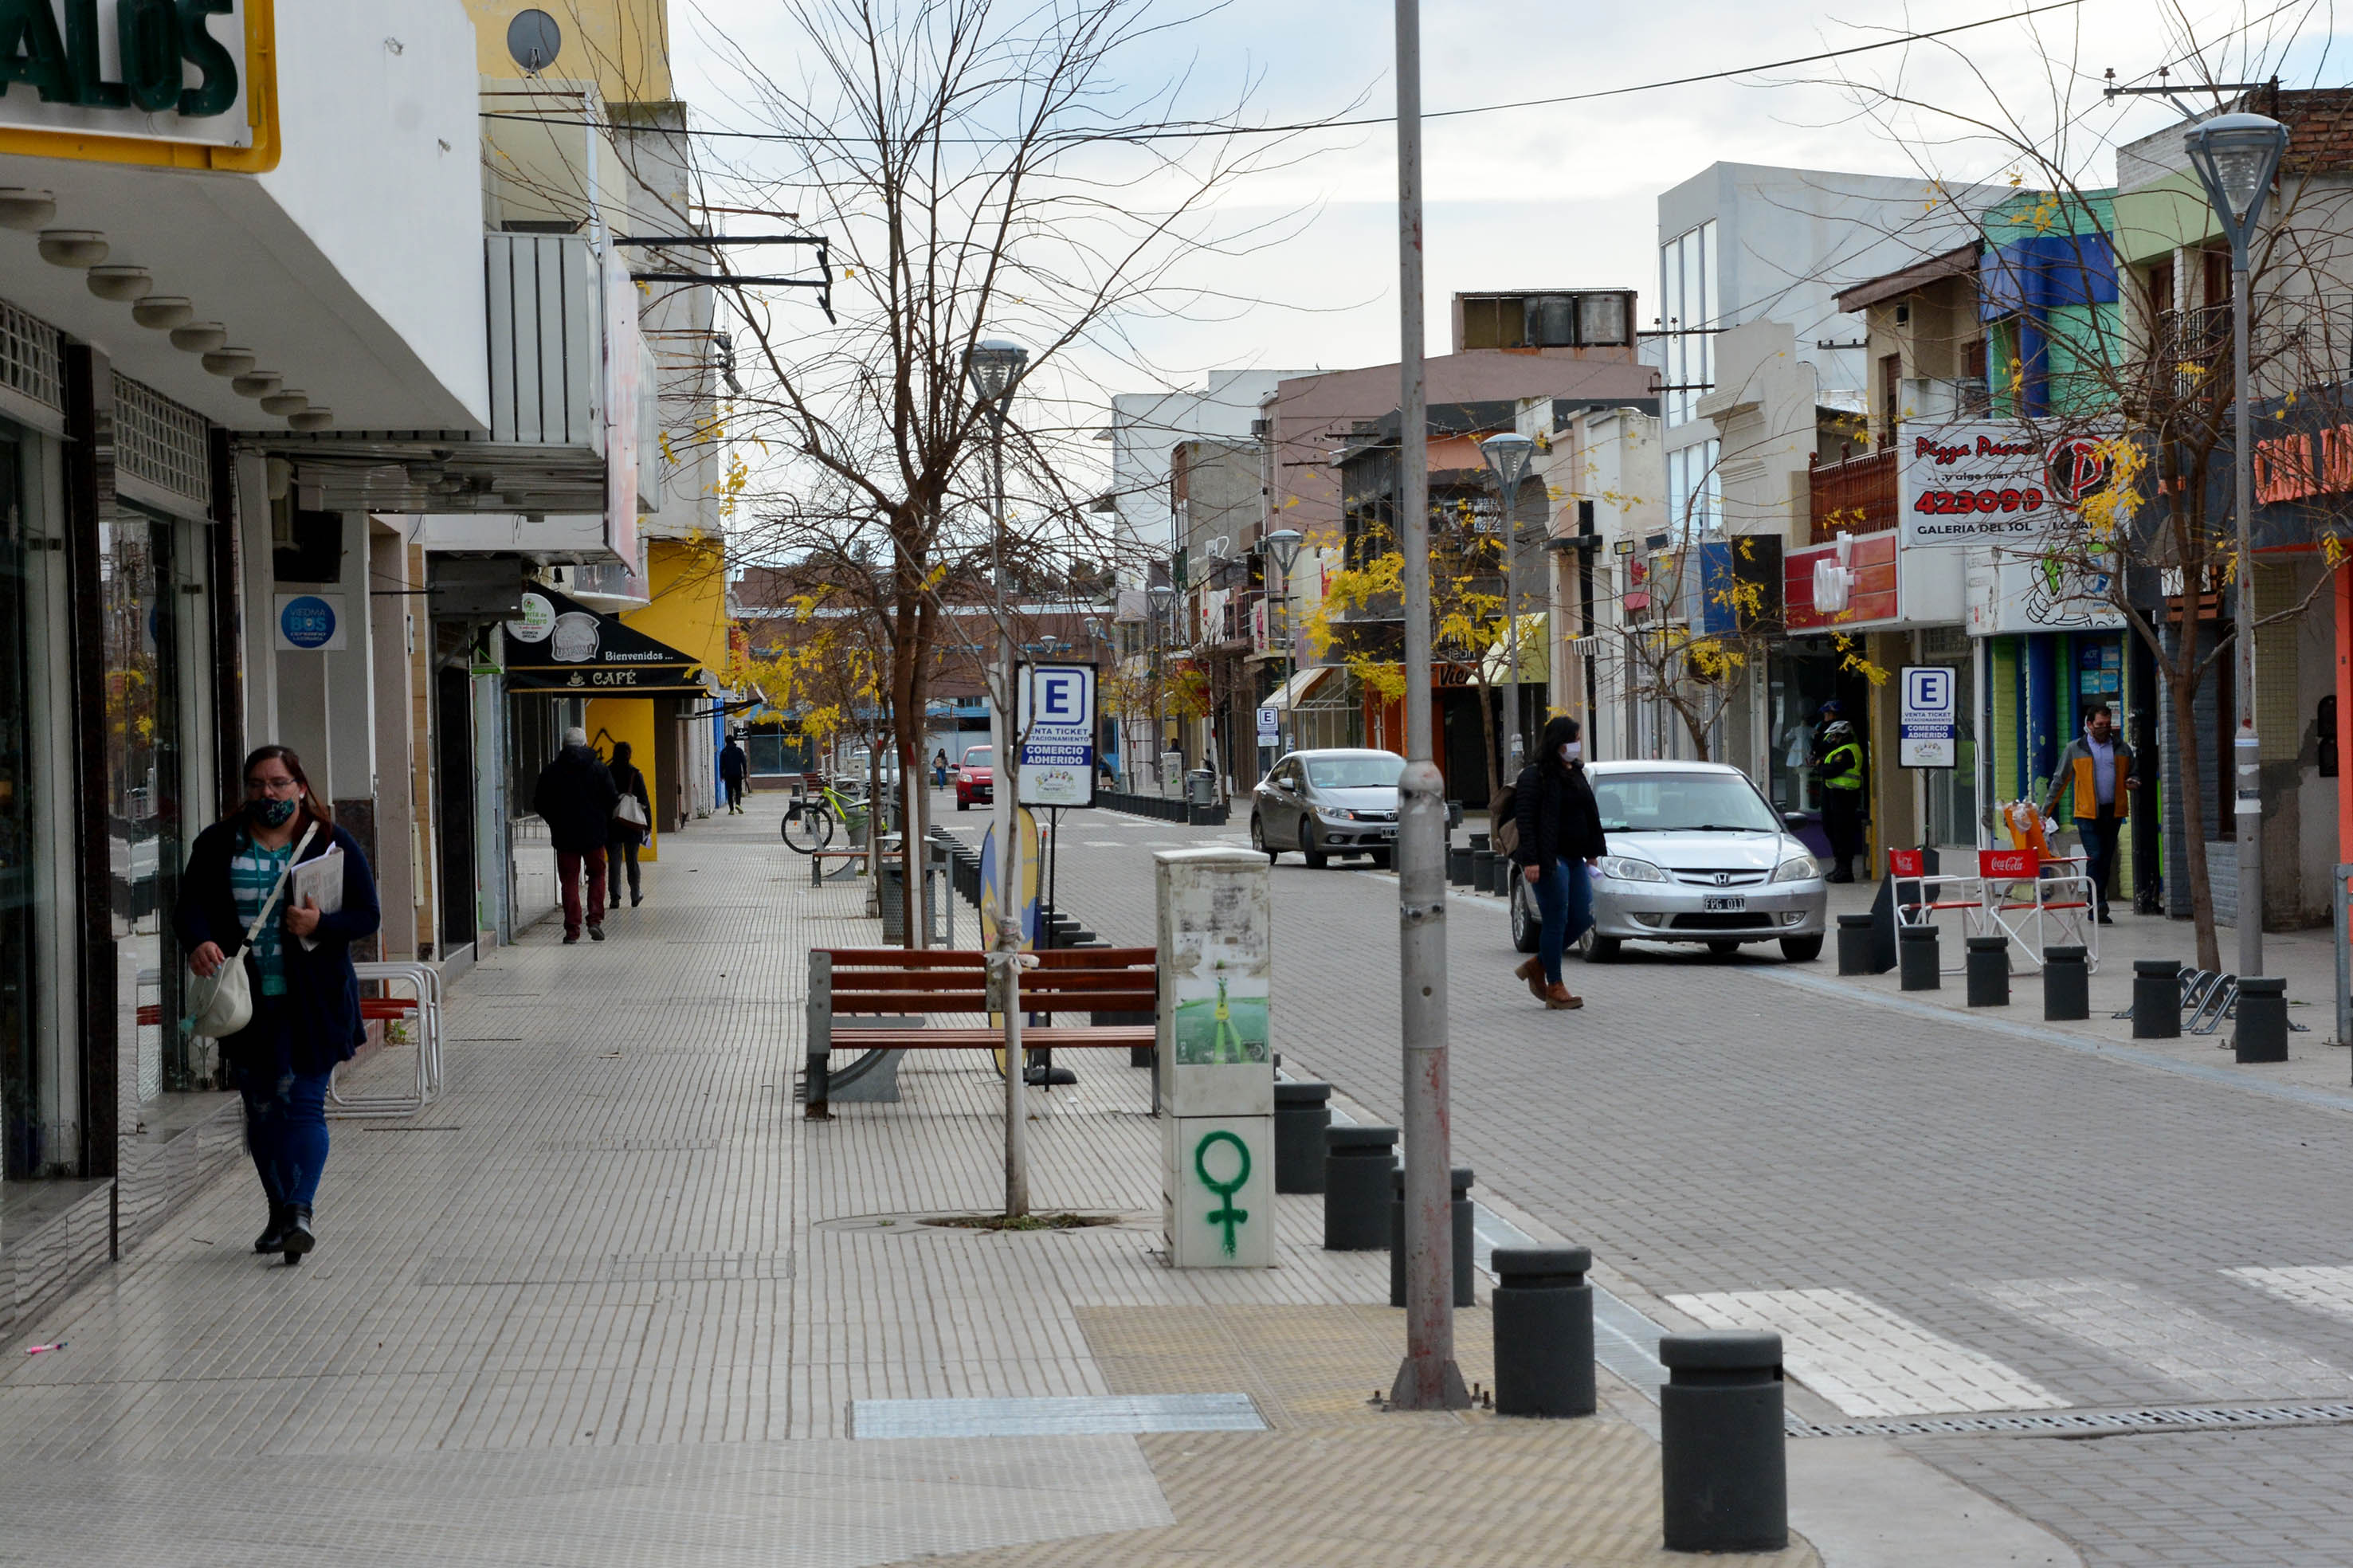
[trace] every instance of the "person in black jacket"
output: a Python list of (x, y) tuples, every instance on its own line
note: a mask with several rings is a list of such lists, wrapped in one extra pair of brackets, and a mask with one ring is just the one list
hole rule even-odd
[(546, 825), (556, 853), (566, 944), (578, 942), (584, 920), (582, 876), (586, 878), (586, 921), (591, 939), (602, 942), (607, 879), (606, 856), (613, 808), (621, 797), (606, 766), (587, 744), (585, 730), (576, 726), (566, 729), (563, 749), (540, 774), (533, 796), (533, 809)]
[(1576, 1008), (1584, 1005), (1562, 982), (1563, 952), (1591, 922), (1590, 868), (1608, 849), (1598, 806), (1581, 761), (1580, 726), (1574, 718), (1556, 716), (1547, 721), (1535, 760), (1522, 772), (1515, 784), (1517, 843), (1513, 858), (1535, 890), (1542, 916), (1539, 952), (1514, 972), (1549, 1009)]
[[(271, 744), (256, 750), (244, 763), (245, 805), (196, 837), (181, 883), (174, 915), (175, 932), (195, 974), (210, 979), (227, 963), (246, 963), (254, 1007), (248, 1026), (219, 1042), (243, 1100), (248, 1146), (269, 1205), (269, 1220), (254, 1248), (296, 1265), (315, 1244), (311, 1211), (329, 1146), (323, 1103), (334, 1067), (353, 1057), (364, 1034), (350, 945), (379, 930), (379, 905), (369, 866), (356, 840), (334, 824), (324, 803), (312, 793), (296, 752)], [(248, 951), (245, 936), (286, 868), (337, 851), (342, 855), (340, 908), (326, 912), (283, 891)]]
[[(607, 769), (617, 791), (616, 815), (610, 816), (607, 847), (611, 908), (620, 908), (625, 868), (632, 909), (642, 902), (638, 853), (649, 832), (651, 810), (643, 773), (631, 763), (632, 748), (628, 742), (617, 742)], [(634, 798), (645, 817), (644, 826), (628, 821), (617, 814), (619, 798)]]
[(719, 758), (719, 773), (725, 791), (728, 811), (732, 814), (743, 814), (742, 803), (748, 775), (748, 756), (742, 745), (740, 732), (730, 734)]

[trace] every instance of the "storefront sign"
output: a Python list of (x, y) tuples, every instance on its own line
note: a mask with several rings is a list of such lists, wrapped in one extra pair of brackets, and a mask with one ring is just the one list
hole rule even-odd
[(1017, 726), (1019, 737), (1016, 799), (1023, 805), (1084, 807), (1092, 805), (1096, 721), (1096, 668), (1092, 665), (1024, 665), (1018, 675)]
[(346, 646), (342, 596), (310, 594), (280, 594), (276, 596), (276, 634), (274, 645), (279, 651), (343, 650)]
[(593, 611), (552, 588), (535, 584), (522, 595), (522, 615), (504, 622), (508, 686), (513, 690), (611, 696), (707, 695), (697, 659), (630, 626), (617, 616)]
[(0, 153), (95, 161), (263, 172), (278, 163), (272, 0), (0, 0)]
[(2115, 477), (2114, 437), (2095, 432), (2051, 437), (2022, 422), (1992, 422), (1922, 428), (1907, 423), (1900, 447), (1899, 490), (1902, 543), (1906, 548), (2028, 541), (2079, 522), (2082, 505), (2105, 492)]
[(1901, 671), (1899, 764), (1906, 768), (1955, 766), (1957, 727), (1957, 686), (1954, 671), (1946, 666), (1904, 667)]

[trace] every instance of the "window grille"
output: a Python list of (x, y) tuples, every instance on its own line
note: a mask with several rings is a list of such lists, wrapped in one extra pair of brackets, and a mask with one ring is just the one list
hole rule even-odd
[(0, 386), (53, 409), (63, 410), (59, 333), (52, 327), (5, 301), (0, 300)]
[(116, 417), (117, 463), (121, 471), (176, 495), (202, 504), (209, 504), (211, 489), (206, 422), (202, 416), (124, 376), (115, 375), (113, 384)]

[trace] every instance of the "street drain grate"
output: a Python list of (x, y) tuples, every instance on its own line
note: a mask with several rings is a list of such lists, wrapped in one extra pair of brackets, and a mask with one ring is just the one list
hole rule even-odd
[(1141, 1434), (1152, 1432), (1266, 1430), (1266, 1425), (1248, 1394), (1235, 1393), (1012, 1398), (930, 1399), (860, 1399), (852, 1403), (850, 1426), (856, 1439), (878, 1439)]
[(2353, 1403), (2248, 1406), (2158, 1407), (2123, 1410), (2024, 1413), (2010, 1415), (1933, 1416), (1832, 1424), (1813, 1423), (1790, 1414), (1784, 1420), (1788, 1436), (1798, 1437), (2004, 1435), (2065, 1437), (2097, 1436), (2142, 1432), (2205, 1431), (2353, 1424)]

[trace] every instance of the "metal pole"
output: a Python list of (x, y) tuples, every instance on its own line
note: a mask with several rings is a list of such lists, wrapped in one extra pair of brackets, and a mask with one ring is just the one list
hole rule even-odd
[(998, 682), (992, 715), (993, 800), (998, 878), (993, 960), (999, 973), (1006, 1071), (1005, 1213), (1013, 1217), (1028, 1213), (1023, 1052), (1021, 1045), (1018, 974), (1020, 937), (1017, 887), (1021, 856), (1016, 823), (1014, 648), (1010, 620), (1003, 453), (1004, 402), (1010, 397), (1010, 384), (991, 407), (992, 494), (998, 627)]
[(1506, 778), (1514, 779), (1526, 753), (1520, 687), (1521, 676), (1517, 589), (1518, 563), (1516, 500), (1520, 481), (1515, 478), (1508, 494), (1503, 497), (1502, 535), (1505, 551), (1505, 609), (1507, 619), (1509, 684), (1509, 717)]
[(2250, 287), (2247, 258), (2242, 246), (2233, 255), (2234, 463), (2237, 564), (2235, 605), (2236, 673), (2239, 721), (2235, 741), (2236, 795), (2233, 803), (2238, 875), (2236, 920), (2239, 955), (2238, 973), (2242, 978), (2263, 975), (2263, 875), (2259, 744), (2255, 728), (2254, 561), (2252, 541), (2253, 507), (2250, 362)]
[(1443, 779), (1434, 762), (1430, 677), (1431, 643), (1425, 372), (1419, 0), (1395, 0), (1400, 307), (1399, 544), (1403, 568), (1405, 699), (1408, 765), (1401, 775), (1398, 844), (1403, 1066), (1407, 1352), (1392, 1386), (1392, 1404), (1411, 1410), (1468, 1407), (1468, 1394), (1454, 1359), (1447, 1022)]

